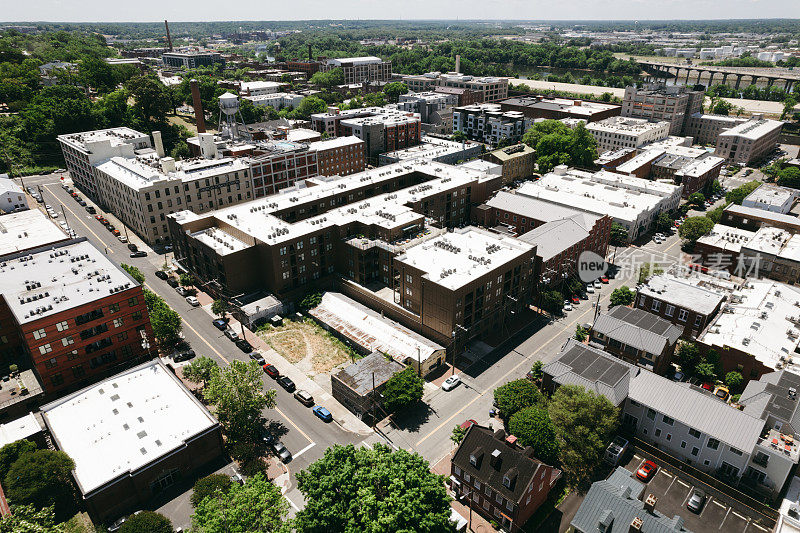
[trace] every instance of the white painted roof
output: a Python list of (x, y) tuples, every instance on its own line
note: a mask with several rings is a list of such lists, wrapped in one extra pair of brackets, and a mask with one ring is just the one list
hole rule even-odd
[(0, 425), (0, 448), (15, 441), (28, 438), (43, 430), (41, 425), (36, 417), (33, 413), (32, 413)]
[(719, 137), (728, 137), (739, 136), (751, 140), (756, 140), (774, 131), (782, 128), (783, 122), (769, 119), (754, 119), (747, 122), (740, 124), (721, 133)]
[(668, 272), (660, 275), (651, 277), (638, 291), (639, 294), (650, 296), (655, 299), (705, 315), (711, 314), (720, 304), (725, 299), (727, 292), (702, 282), (703, 278), (694, 276), (678, 277)]
[(37, 208), (14, 213), (10, 213), (0, 217), (0, 256), (14, 253), (23, 250), (36, 248), (51, 243), (64, 240), (68, 238), (62, 229)]
[(69, 455), (76, 463), (74, 474), (80, 488), (85, 495), (120, 476), (125, 476), (182, 447), (186, 441), (216, 426), (217, 422), (168, 369), (157, 359), (111, 377), (42, 407), (42, 413), (59, 449)]
[(716, 224), (710, 233), (697, 240), (697, 244), (705, 245), (724, 250), (738, 253), (744, 244), (745, 246), (755, 234), (754, 232), (733, 227), (720, 224)]

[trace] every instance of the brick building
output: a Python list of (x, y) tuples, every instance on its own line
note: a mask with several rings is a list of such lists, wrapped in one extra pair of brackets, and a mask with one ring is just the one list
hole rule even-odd
[(563, 98), (551, 98), (539, 95), (509, 98), (500, 102), (502, 111), (520, 111), (528, 118), (533, 119), (537, 118), (558, 120), (563, 119), (579, 119), (592, 122), (620, 115), (621, 105)]
[(492, 163), (498, 164), (502, 166), (502, 176), (504, 185), (512, 182), (518, 180), (530, 178), (534, 172), (536, 167), (536, 154), (534, 149), (524, 144), (520, 143), (515, 145), (495, 150), (486, 154), (483, 159)]
[(309, 150), (316, 153), (318, 175), (329, 176), (338, 175), (343, 176), (364, 171), (366, 166), (365, 142), (354, 136), (348, 136), (309, 143)]

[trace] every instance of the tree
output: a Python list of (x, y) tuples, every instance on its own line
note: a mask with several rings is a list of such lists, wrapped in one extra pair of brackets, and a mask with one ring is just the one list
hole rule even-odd
[(165, 344), (171, 344), (175, 342), (179, 339), (179, 334), (182, 328), (182, 320), (179, 314), (165, 303), (164, 304), (149, 312), (150, 319), (154, 337)]
[(541, 302), (542, 308), (552, 313), (556, 313), (562, 309), (564, 297), (560, 292), (553, 290), (549, 291), (545, 291), (542, 295), (542, 299)]
[(78, 77), (81, 82), (88, 87), (96, 88), (98, 92), (105, 93), (111, 91), (117, 84), (112, 67), (105, 60), (95, 57), (87, 57), (83, 59), (78, 67)]
[(714, 226), (714, 222), (710, 219), (704, 216), (688, 217), (681, 226), (679, 230), (680, 236), (688, 241), (693, 243), (711, 231)]
[(623, 306), (628, 306), (632, 304), (635, 298), (635, 292), (628, 287), (624, 285), (614, 290), (610, 296), (609, 308), (622, 305)]
[(216, 299), (212, 304), (211, 309), (211, 313), (222, 318), (226, 315), (228, 308), (228, 304), (225, 300), (221, 299)]
[(243, 485), (232, 484), (227, 491), (220, 491), (203, 499), (198, 504), (192, 517), (192, 530), (207, 533), (247, 533), (255, 531), (269, 533), (274, 532), (289, 533), (290, 529), (287, 517), (289, 507), (279, 488), (262, 474), (258, 473), (246, 480)]
[(738, 392), (744, 381), (742, 374), (736, 371), (731, 371), (726, 374), (724, 380), (730, 391), (734, 392)]
[(597, 144), (595, 139), (582, 124), (573, 129), (556, 120), (545, 120), (535, 124), (522, 136), (522, 142), (536, 150), (538, 172), (548, 172), (558, 165), (566, 165), (582, 167), (591, 166), (597, 157)]
[(792, 114), (795, 106), (797, 105), (798, 101), (796, 97), (791, 95), (786, 97), (783, 101), (784, 106), (779, 120), (784, 120), (788, 115)]
[(675, 353), (676, 357), (676, 360), (684, 374), (691, 375), (694, 373), (694, 369), (700, 358), (699, 350), (695, 343), (685, 341), (681, 341), (678, 346)]
[(467, 134), (460, 130), (455, 130), (453, 133), (452, 137), (454, 141), (464, 143), (467, 139)]
[(544, 404), (545, 400), (541, 393), (534, 383), (527, 379), (523, 378), (508, 382), (494, 390), (494, 397), (495, 403), (500, 411), (500, 416), (507, 421), (517, 412), (523, 409), (534, 406), (540, 406)]
[(576, 327), (575, 339), (581, 342), (585, 341), (588, 335), (588, 331), (579, 324)]
[(629, 235), (627, 229), (619, 223), (613, 222), (610, 231), (610, 243), (614, 246), (624, 246), (627, 244)]
[(140, 284), (143, 284), (145, 280), (145, 277), (138, 267), (129, 265), (123, 263), (120, 264), (121, 268), (127, 272), (132, 278)]
[(196, 280), (193, 275), (186, 273), (184, 273), (179, 276), (179, 283), (183, 286), (193, 286), (196, 282)]
[(734, 106), (727, 101), (720, 98), (713, 103), (711, 109), (711, 113), (718, 115), (728, 115)]
[(219, 371), (219, 367), (216, 361), (206, 356), (201, 356), (190, 363), (190, 364), (183, 367), (183, 376), (192, 382), (206, 384), (210, 381), (212, 376)]
[(540, 382), (543, 377), (543, 368), (544, 364), (542, 360), (538, 360), (533, 363), (529, 374), (531, 378), (532, 378), (534, 382)]
[(231, 480), (226, 474), (211, 474), (196, 481), (190, 501), (193, 507), (197, 507), (204, 498), (209, 497), (214, 497), (219, 493), (225, 494), (230, 488), (232, 484)]
[(157, 123), (165, 122), (166, 115), (173, 109), (171, 94), (168, 89), (152, 75), (147, 76), (137, 76), (128, 80), (125, 86), (127, 90), (133, 98), (135, 103), (133, 107), (136, 114), (146, 122)]
[(464, 428), (460, 425), (456, 425), (453, 429), (450, 438), (456, 445), (460, 444), (464, 438), (468, 429)]
[(4, 480), (3, 484), (8, 499), (15, 504), (29, 504), (39, 508), (55, 505), (56, 517), (64, 517), (74, 504), (71, 472), (75, 467), (74, 461), (64, 452), (45, 449), (23, 454), (13, 463)]
[(11, 514), (0, 517), (0, 533), (63, 533), (64, 529), (63, 524), (56, 524), (54, 510), (52, 506), (38, 509), (32, 505), (14, 505), (11, 510)]
[(383, 391), (383, 407), (390, 412), (398, 412), (411, 407), (421, 400), (424, 392), (424, 380), (418, 376), (413, 367), (409, 366), (403, 370), (396, 373), (387, 381)]
[(37, 447), (35, 443), (24, 439), (22, 439), (10, 443), (0, 448), (0, 480), (4, 480), (12, 465), (22, 456), (36, 451)]
[(699, 379), (703, 381), (713, 381), (716, 377), (714, 365), (704, 360), (702, 360), (695, 366), (693, 374)]
[(302, 119), (309, 119), (312, 114), (321, 113), (325, 112), (327, 108), (326, 102), (318, 97), (314, 96), (310, 96), (303, 99), (297, 107), (289, 114), (291, 118)]
[(263, 409), (275, 407), (275, 389), (264, 392), (263, 374), (262, 370), (255, 361), (246, 362), (233, 360), (230, 365), (212, 374), (205, 388), (204, 395), (215, 407), (216, 415), (229, 437), (234, 440), (248, 441), (254, 437), (261, 422), (261, 413)]
[(705, 202), (705, 196), (698, 192), (694, 192), (696, 193), (691, 194), (688, 199), (688, 203), (697, 207), (702, 207)]
[(306, 294), (304, 298), (299, 302), (300, 309), (305, 310), (311, 309), (316, 307), (320, 305), (323, 296), (323, 292), (315, 292), (313, 293)]
[(315, 85), (328, 89), (344, 83), (344, 76), (343, 71), (339, 66), (326, 72), (317, 72), (309, 79), (309, 83)]
[(705, 214), (706, 218), (707, 218), (716, 224), (720, 222), (725, 206), (721, 205), (710, 211)]
[(166, 517), (159, 513), (145, 510), (130, 516), (123, 524), (120, 529), (120, 533), (172, 533), (173, 529), (171, 521)]
[(402, 449), (395, 451), (383, 444), (375, 444), (372, 448), (334, 445), (326, 450), (324, 457), (297, 474), (297, 487), (305, 495), (306, 507), (296, 514), (295, 528), (299, 533), (333, 531), (359, 531), (369, 533), (392, 531), (444, 532), (455, 530), (449, 520), (451, 511), (443, 477), (431, 472), (429, 463), (419, 455)]
[(744, 198), (754, 191), (761, 183), (754, 180), (728, 192), (726, 195), (726, 201), (733, 204), (741, 205)]
[(777, 185), (796, 189), (800, 189), (800, 168), (792, 167), (787, 167), (778, 171)]
[(394, 103), (398, 102), (400, 95), (410, 92), (406, 84), (402, 82), (390, 82), (384, 86), (383, 91), (385, 95), (389, 98), (390, 102)]
[(673, 220), (669, 214), (665, 212), (661, 212), (658, 216), (655, 223), (655, 228), (657, 232), (664, 233), (666, 234), (673, 226)]
[(602, 460), (607, 446), (617, 429), (619, 421), (619, 409), (603, 396), (576, 385), (562, 385), (554, 393), (548, 408), (548, 412), (556, 433), (560, 450), (560, 457), (563, 469), (570, 484), (574, 486), (585, 486)]
[(519, 411), (512, 416), (509, 421), (509, 431), (518, 438), (522, 446), (531, 446), (537, 458), (550, 465), (556, 464), (559, 454), (559, 448), (555, 429), (546, 408), (532, 406)]

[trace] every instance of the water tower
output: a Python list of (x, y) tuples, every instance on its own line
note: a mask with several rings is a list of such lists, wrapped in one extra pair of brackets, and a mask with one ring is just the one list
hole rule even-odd
[(240, 138), (242, 134), (247, 135), (246, 129), (244, 123), (240, 110), (238, 97), (230, 92), (226, 92), (218, 98), (220, 111), (219, 116), (220, 133), (222, 137), (236, 140)]

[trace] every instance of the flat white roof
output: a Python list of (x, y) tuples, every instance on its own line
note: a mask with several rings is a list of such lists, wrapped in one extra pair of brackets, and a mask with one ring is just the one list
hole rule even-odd
[(724, 165), (724, 159), (716, 156), (708, 156), (703, 158), (693, 161), (676, 172), (676, 176), (701, 176), (716, 167)]
[(0, 218), (0, 256), (16, 253), (21, 250), (31, 249), (67, 239), (68, 237), (61, 228), (38, 209), (31, 209), (4, 215)]
[(75, 462), (74, 476), (83, 494), (87, 494), (121, 476), (125, 476), (182, 447), (186, 441), (217, 426), (217, 422), (205, 408), (160, 361), (156, 359), (116, 375), (44, 406), (40, 409), (60, 450), (68, 454)]
[(249, 169), (249, 159), (228, 157), (217, 159), (211, 159), (195, 158), (176, 162), (176, 171), (167, 173), (163, 171), (160, 160), (152, 154), (148, 156), (140, 156), (133, 158), (128, 158), (117, 156), (96, 166), (97, 169), (134, 190), (142, 189), (163, 181), (178, 180), (185, 182), (207, 178), (237, 171), (243, 171)]
[(341, 137), (336, 137), (332, 139), (312, 142), (309, 145), (309, 150), (321, 151), (355, 145), (364, 144), (364, 141), (355, 136), (343, 136)]
[(623, 163), (616, 168), (615, 171), (621, 173), (632, 173), (644, 165), (651, 163), (662, 156), (666, 153), (664, 150), (656, 149), (649, 149), (642, 152), (631, 159)]
[(107, 129), (90, 131), (78, 133), (58, 135), (58, 139), (80, 150), (87, 151), (86, 145), (87, 143), (107, 140), (111, 141), (111, 146), (117, 146), (128, 143), (133, 140), (144, 138), (148, 138), (147, 134), (139, 132), (127, 127), (117, 127)]
[(422, 158), (431, 159), (471, 149), (479, 144), (473, 141), (466, 141), (463, 143), (428, 136), (424, 136), (420, 144), (403, 149), (385, 153), (382, 156), (400, 161)]
[(767, 119), (754, 119), (741, 124), (720, 133), (719, 137), (740, 136), (750, 140), (756, 140), (766, 135), (782, 128), (784, 122)]
[(426, 278), (451, 290), (455, 290), (472, 281), (531, 251), (534, 246), (519, 240), (470, 226), (441, 235), (410, 248), (395, 260), (425, 272)]
[[(800, 288), (768, 280), (748, 279), (745, 285), (739, 290), (733, 293), (729, 301), (698, 340), (708, 345), (728, 346), (750, 354), (757, 360), (769, 368), (776, 368), (782, 357), (787, 360), (793, 356), (800, 340), (800, 328), (790, 318), (797, 320), (800, 315), (800, 309), (794, 304), (800, 300)], [(790, 371), (800, 374), (800, 368), (792, 364), (785, 367)]]
[(745, 245), (755, 236), (755, 232), (750, 231), (720, 224), (715, 224), (711, 232), (697, 240), (697, 244), (709, 246), (724, 250), (738, 253), (743, 245)]
[(783, 187), (773, 184), (765, 184), (759, 186), (744, 199), (745, 202), (768, 206), (781, 206), (790, 201), (798, 195), (797, 190)]
[(588, 131), (595, 131), (613, 133), (622, 133), (638, 135), (647, 132), (670, 127), (669, 123), (664, 121), (656, 122), (650, 122), (645, 119), (641, 119), (617, 116), (618, 117), (610, 117), (596, 122), (592, 122), (586, 125)]
[(115, 293), (139, 286), (130, 276), (108, 259), (106, 255), (83, 238), (42, 248), (15, 258), (0, 261), (0, 292), (17, 321), (21, 324), (83, 305)]
[(438, 357), (444, 348), (394, 321), (384, 317), (341, 293), (327, 292), (323, 296), (320, 305), (309, 311), (311, 315), (343, 335), (372, 351), (379, 351), (404, 364), (409, 359), (426, 361), (432, 357)]
[(43, 430), (41, 425), (36, 417), (33, 413), (32, 413), (0, 425), (0, 448), (6, 445), (14, 442), (18, 440), (25, 439)]
[(710, 315), (726, 297), (726, 291), (702, 282), (702, 277), (678, 277), (669, 273), (651, 277), (638, 291), (639, 294), (645, 295), (685, 309), (693, 310), (704, 315)]
[(756, 231), (753, 237), (743, 246), (751, 250), (761, 253), (773, 255), (778, 255), (792, 235), (790, 232), (779, 228), (765, 226)]
[(355, 65), (366, 64), (372, 64), (381, 63), (383, 59), (373, 56), (362, 56), (358, 57), (340, 58), (328, 59), (327, 62), (330, 65), (341, 65), (344, 63), (351, 63)]
[(241, 81), (240, 84), (240, 90), (245, 92), (253, 90), (264, 89), (274, 89), (277, 91), (282, 85), (286, 85), (288, 84), (271, 81)]

